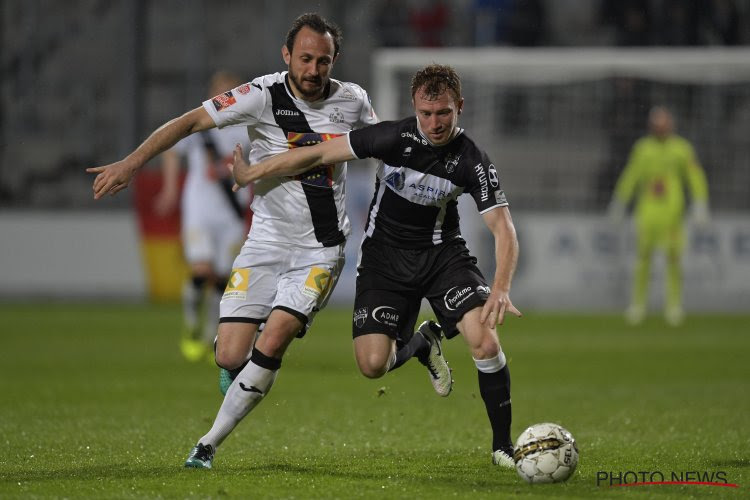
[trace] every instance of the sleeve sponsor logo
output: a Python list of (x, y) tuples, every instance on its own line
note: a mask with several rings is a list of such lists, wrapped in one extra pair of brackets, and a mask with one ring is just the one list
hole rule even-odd
[(330, 279), (331, 275), (329, 270), (313, 266), (310, 271), (303, 287), (302, 292), (306, 296), (317, 299), (326, 292), (331, 280)]
[(496, 190), (494, 193), (495, 199), (498, 204), (507, 204), (507, 200), (505, 194), (503, 190)]
[(251, 92), (252, 88), (250, 84), (246, 83), (236, 88), (237, 92), (242, 95), (245, 95)]
[(399, 315), (398, 311), (394, 308), (389, 306), (379, 306), (373, 310), (372, 315), (373, 319), (378, 322), (395, 329), (398, 325), (399, 319)]
[(235, 104), (236, 100), (232, 91), (231, 90), (216, 96), (211, 100), (217, 112), (219, 112)]
[(494, 164), (490, 164), (488, 168), (488, 173), (490, 185), (494, 188), (497, 188), (499, 185), (499, 181), (497, 172), (495, 167)]
[(224, 293), (221, 300), (233, 299), (236, 300), (246, 300), (249, 284), (249, 276), (252, 270), (248, 269), (233, 269), (231, 273)]
[(480, 164), (475, 165), (474, 170), (477, 175), (477, 179), (480, 185), (480, 197), (483, 202), (488, 200), (488, 187), (487, 176), (484, 169), (482, 163), (478, 163)]

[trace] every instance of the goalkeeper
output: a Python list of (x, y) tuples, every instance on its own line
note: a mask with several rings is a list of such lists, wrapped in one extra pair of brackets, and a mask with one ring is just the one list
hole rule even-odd
[(633, 325), (642, 322), (646, 313), (650, 267), (653, 252), (658, 248), (666, 253), (666, 285), (665, 318), (670, 325), (679, 325), (684, 317), (682, 305), (682, 278), (681, 261), (684, 245), (684, 229), (683, 216), (685, 205), (685, 187), (690, 191), (695, 222), (703, 225), (708, 222), (708, 191), (706, 177), (689, 142), (674, 133), (674, 121), (670, 111), (663, 107), (654, 107), (650, 112), (648, 120), (650, 134), (638, 140), (632, 148), (628, 162), (615, 186), (613, 199), (610, 205), (610, 215), (616, 220), (622, 220), (626, 206), (633, 198), (637, 232), (637, 257), (634, 273), (631, 301), (625, 317)]

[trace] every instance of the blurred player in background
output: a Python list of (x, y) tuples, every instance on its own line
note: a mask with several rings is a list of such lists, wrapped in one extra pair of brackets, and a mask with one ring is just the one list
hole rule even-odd
[[(496, 324), (502, 324), (506, 312), (521, 316), (508, 297), (518, 254), (516, 233), (496, 168), (484, 152), (456, 125), (463, 106), (460, 78), (449, 66), (431, 65), (417, 72), (412, 80), (411, 93), (416, 117), (373, 125), (310, 148), (304, 148), (276, 156), (256, 165), (247, 165), (238, 147), (232, 167), (235, 179), (240, 187), (254, 180), (281, 175), (297, 175), (326, 164), (372, 157), (381, 160), (376, 179), (375, 191), (360, 253), (353, 318), (354, 356), (363, 375), (377, 379), (413, 357), (423, 357), (435, 376), (435, 389), (447, 396), (452, 384), (447, 364), (430, 362), (429, 353), (440, 346), (429, 337), (440, 337), (441, 326), (429, 321), (412, 333), (424, 297), (429, 301), (448, 338), (463, 334), (478, 371), (479, 389), (493, 430), (492, 462), (512, 469), (511, 408), (509, 369), (496, 332)], [(496, 272), (489, 288), (461, 236), (456, 198), (464, 192), (472, 196), (495, 241)]]
[[(246, 189), (235, 193), (230, 189), (233, 183), (227, 175), (226, 162), (230, 159), (236, 144), (250, 145), (246, 127), (228, 127), (220, 132), (214, 128), (187, 137), (162, 154), (163, 181), (162, 188), (155, 201), (155, 210), (158, 215), (164, 216), (174, 211), (180, 199), (179, 172), (182, 156), (186, 159), (188, 169), (181, 199), (181, 228), (183, 252), (190, 269), (190, 278), (184, 283), (182, 296), (184, 325), (180, 342), (181, 353), (190, 361), (197, 361), (209, 355), (213, 361), (213, 345), (219, 321), (219, 304), (231, 270), (233, 260), (239, 251), (245, 236), (248, 198)], [(236, 75), (220, 70), (213, 75), (209, 84), (209, 98), (226, 92), (240, 85), (242, 81)]]
[(708, 223), (708, 188), (705, 174), (698, 161), (690, 142), (674, 133), (674, 120), (669, 110), (660, 106), (652, 109), (648, 116), (649, 135), (637, 141), (633, 147), (627, 164), (616, 184), (613, 198), (610, 207), (610, 215), (616, 221), (622, 220), (627, 205), (633, 198), (638, 242), (631, 301), (626, 313), (626, 319), (633, 324), (641, 323), (646, 314), (650, 268), (653, 253), (658, 247), (666, 253), (666, 285), (665, 318), (670, 325), (678, 325), (683, 321), (681, 260), (685, 241), (683, 215), (685, 207), (684, 188), (689, 189), (692, 199), (692, 208), (695, 221), (702, 226)]
[[(275, 381), (284, 353), (295, 337), (304, 335), (317, 312), (324, 307), (344, 265), (344, 245), (350, 229), (344, 203), (345, 163), (330, 163), (299, 176), (255, 183), (252, 205), (253, 221), (247, 240), (236, 259), (220, 305), (221, 312), (216, 351), (216, 363), (225, 370), (226, 395), (211, 430), (197, 442), (185, 463), (186, 467), (211, 468), (215, 451), (237, 425), (267, 394)], [(262, 76), (206, 101), (199, 107), (163, 125), (125, 159), (110, 165), (88, 169), (97, 175), (93, 185), (95, 198), (116, 193), (127, 187), (135, 172), (147, 161), (189, 135), (216, 127), (246, 124), (251, 142), (249, 157), (253, 163), (290, 149), (313, 145), (377, 121), (367, 94), (359, 85), (330, 79), (330, 73), (339, 51), (341, 36), (340, 29), (316, 14), (304, 14), (295, 20), (282, 47), (282, 55), (289, 71)], [(262, 334), (256, 337), (261, 323), (266, 325)]]

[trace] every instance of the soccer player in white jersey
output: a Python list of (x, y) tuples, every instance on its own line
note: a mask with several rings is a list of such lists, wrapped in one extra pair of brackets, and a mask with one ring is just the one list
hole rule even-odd
[[(199, 361), (209, 355), (213, 360), (213, 344), (217, 331), (220, 303), (234, 260), (244, 240), (249, 211), (242, 207), (247, 207), (247, 190), (231, 192), (232, 183), (225, 166), (236, 144), (250, 145), (246, 127), (228, 127), (223, 130), (211, 129), (186, 137), (162, 155), (163, 183), (155, 202), (155, 211), (162, 216), (172, 213), (181, 202), (181, 230), (183, 253), (190, 270), (189, 279), (184, 283), (182, 294), (184, 324), (180, 341), (180, 350), (188, 361)], [(209, 98), (233, 89), (242, 83), (238, 76), (226, 71), (216, 71), (209, 82)], [(186, 159), (187, 173), (180, 198), (179, 171), (182, 158)]]
[[(218, 365), (230, 371), (234, 377), (212, 427), (192, 450), (185, 464), (189, 467), (211, 468), (215, 450), (241, 420), (271, 389), (286, 349), (294, 338), (303, 334), (317, 311), (323, 308), (344, 264), (344, 242), (351, 229), (344, 208), (344, 185), (346, 162), (324, 164), (299, 176), (270, 179), (255, 184), (252, 204), (253, 221), (247, 240), (235, 262), (220, 307), (221, 313), (215, 357)], [(147, 161), (188, 135), (215, 127), (246, 124), (251, 142), (249, 158), (253, 164), (280, 152), (325, 141), (378, 121), (366, 92), (357, 85), (330, 79), (330, 71), (339, 53), (340, 30), (317, 14), (305, 14), (295, 20), (281, 52), (289, 71), (262, 76), (204, 102), (201, 106), (163, 125), (126, 158), (113, 164), (86, 170), (98, 174), (93, 183), (94, 198), (115, 194), (127, 187), (136, 171)], [(437, 347), (431, 359), (445, 363)], [(256, 340), (259, 325), (264, 322), (266, 327)]]
[[(448, 339), (460, 333), (466, 340), (478, 371), (479, 388), (492, 428), (492, 462), (505, 467), (515, 467), (512, 458), (510, 376), (505, 356), (497, 339), (496, 324), (502, 324), (506, 313), (521, 315), (511, 302), (509, 294), (518, 254), (516, 233), (496, 168), (486, 154), (457, 125), (463, 102), (459, 77), (451, 67), (431, 64), (417, 72), (412, 80), (411, 93), (416, 117), (376, 124), (316, 146), (288, 152), (251, 166), (246, 163), (238, 147), (231, 167), (238, 186), (277, 175), (300, 175), (321, 165), (369, 157), (381, 159), (376, 180), (376, 186), (359, 258), (353, 325), (355, 357), (361, 372), (370, 379), (380, 377), (426, 348), (427, 335), (411, 334), (423, 297), (429, 301)], [(489, 288), (460, 234), (457, 199), (463, 193), (471, 194), (495, 241), (495, 275)], [(418, 334), (439, 330), (439, 326), (430, 322), (419, 328)], [(450, 379), (445, 379), (445, 387), (449, 390)], [(397, 349), (399, 339), (404, 344)]]

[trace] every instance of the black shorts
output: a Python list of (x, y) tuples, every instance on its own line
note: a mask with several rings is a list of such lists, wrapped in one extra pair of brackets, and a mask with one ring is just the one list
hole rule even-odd
[(356, 286), (356, 293), (353, 317), (353, 337), (373, 333), (384, 333), (400, 342), (406, 342), (412, 336), (423, 297), (428, 300), (448, 339), (458, 334), (456, 325), (467, 311), (484, 304), (491, 292), (476, 264), (476, 258), (470, 255), (463, 239), (458, 239), (433, 247), (422, 249), (398, 249), (366, 237), (362, 246)]

